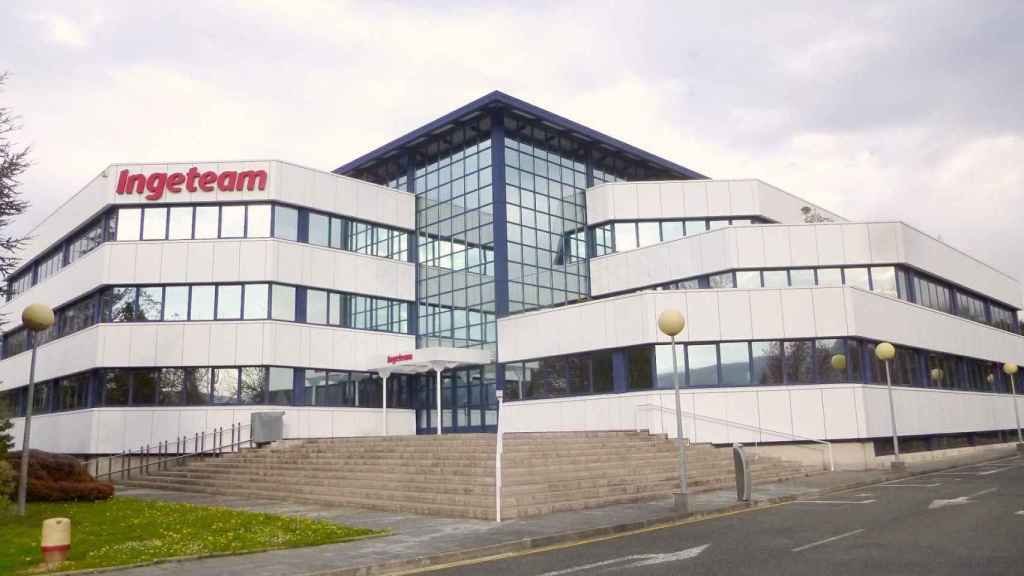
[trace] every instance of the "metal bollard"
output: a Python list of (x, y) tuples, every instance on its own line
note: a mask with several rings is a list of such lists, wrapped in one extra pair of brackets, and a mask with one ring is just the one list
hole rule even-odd
[(750, 467), (745, 454), (742, 444), (736, 443), (733, 446), (736, 480), (737, 500), (743, 502), (749, 502), (751, 499), (752, 484)]

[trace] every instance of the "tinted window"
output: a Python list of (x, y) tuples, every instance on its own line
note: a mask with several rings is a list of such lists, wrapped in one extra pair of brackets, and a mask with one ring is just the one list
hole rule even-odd
[(787, 272), (784, 270), (765, 270), (763, 273), (763, 284), (765, 288), (784, 288), (788, 286), (788, 281)]
[(822, 268), (817, 270), (817, 284), (820, 286), (840, 286), (843, 284), (842, 277), (842, 270), (838, 268)]
[(637, 224), (639, 229), (638, 238), (638, 246), (647, 246), (659, 243), (661, 241), (660, 232), (660, 226), (658, 222), (641, 222)]
[(272, 288), (272, 319), (279, 320), (293, 321), (295, 317), (295, 287), (274, 284)]
[(136, 309), (136, 289), (133, 287), (114, 287), (106, 290), (103, 295), (103, 317), (106, 321), (115, 322), (133, 321), (138, 319), (138, 313)]
[(649, 389), (653, 387), (652, 378), (654, 374), (652, 363), (653, 359), (653, 351), (651, 347), (644, 346), (631, 348), (626, 351), (629, 372), (628, 373), (628, 387), (633, 390), (640, 389)]
[(172, 207), (170, 211), (169, 230), (168, 239), (191, 239), (192, 235), (192, 227), (193, 207)]
[(118, 370), (107, 370), (103, 372), (104, 379), (103, 382), (102, 404), (106, 406), (120, 406), (127, 405), (129, 400), (130, 379), (128, 371)]
[(323, 246), (329, 245), (330, 227), (330, 219), (325, 215), (314, 213), (309, 213), (309, 220), (308, 241), (312, 244)]
[(615, 245), (616, 251), (620, 252), (635, 249), (637, 246), (636, 228), (634, 223), (620, 223), (614, 223)]
[(160, 371), (159, 382), (159, 396), (158, 403), (162, 405), (179, 405), (184, 402), (185, 376), (185, 369), (177, 368), (165, 368)]
[(850, 362), (843, 345), (843, 340), (834, 339), (815, 340), (814, 359), (818, 382), (825, 383), (837, 383), (847, 381), (847, 366)]
[(290, 368), (271, 367), (269, 370), (269, 402), (273, 404), (288, 405), (292, 403), (293, 380), (294, 371)]
[(811, 341), (793, 341), (785, 343), (785, 355), (786, 383), (814, 383), (813, 364), (813, 350)]
[(718, 386), (718, 380), (717, 353), (715, 344), (708, 344), (704, 345), (687, 345), (687, 363), (688, 385), (694, 387)]
[(790, 286), (795, 287), (813, 287), (815, 284), (814, 270), (810, 269), (795, 269), (789, 271), (790, 279)]
[(750, 384), (750, 357), (748, 344), (744, 342), (732, 342), (719, 344), (721, 372), (721, 384), (725, 386), (745, 386)]
[(778, 341), (756, 341), (751, 344), (752, 356), (752, 383), (757, 385), (783, 384), (782, 360), (782, 344)]
[(162, 316), (163, 292), (163, 287), (144, 287), (139, 289), (138, 316), (138, 320), (161, 320)]
[(707, 225), (705, 220), (686, 220), (685, 223), (685, 231), (686, 235), (698, 234), (707, 230)]
[[(672, 345), (657, 345), (655, 348), (655, 362), (657, 373), (657, 388), (670, 389), (674, 387), (673, 378)], [(679, 375), (679, 384), (681, 387), (686, 385), (685, 376), (686, 369), (685, 356), (685, 345), (677, 345), (676, 350), (676, 364)]]
[(846, 268), (844, 270), (845, 284), (866, 290), (870, 289), (869, 285), (868, 272), (867, 268)]
[(896, 272), (894, 267), (873, 267), (871, 270), (871, 278), (874, 291), (893, 297), (898, 297), (896, 278)]
[(149, 370), (138, 370), (133, 371), (131, 400), (131, 405), (151, 405), (157, 402), (158, 380), (158, 372)]
[(298, 212), (296, 209), (279, 206), (274, 206), (274, 237), (287, 240), (297, 240), (298, 224), (297, 226), (298, 216)]
[(679, 221), (666, 221), (661, 223), (663, 240), (668, 241), (684, 237), (684, 229), (683, 222)]
[(266, 370), (262, 367), (243, 367), (240, 369), (241, 375), (241, 389), (240, 387), (241, 401), (244, 404), (260, 404), (265, 401), (266, 377)]
[(319, 290), (306, 290), (307, 299), (306, 314), (306, 321), (311, 323), (320, 324), (327, 324), (327, 292)]
[(596, 352), (591, 354), (592, 367), (593, 373), (593, 388), (595, 393), (610, 392), (614, 391), (614, 382), (612, 353), (607, 351)]
[(758, 271), (736, 271), (737, 288), (762, 288), (760, 272)]
[(238, 403), (239, 386), (239, 379), (238, 370), (234, 368), (215, 368), (213, 371), (213, 394), (212, 396), (214, 404), (234, 404)]
[(186, 403), (190, 405), (204, 405), (209, 403), (210, 387), (210, 368), (188, 368), (186, 371), (187, 378), (186, 383)]

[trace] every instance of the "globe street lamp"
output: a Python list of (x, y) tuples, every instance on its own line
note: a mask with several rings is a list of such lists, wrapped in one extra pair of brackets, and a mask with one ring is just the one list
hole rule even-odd
[(1005, 373), (1009, 375), (1010, 379), (1010, 383), (1011, 397), (1013, 401), (1017, 431), (1018, 431), (1018, 451), (1024, 446), (1024, 436), (1022, 436), (1019, 413), (1019, 410), (1015, 396), (1015, 386), (1014, 377), (1018, 370), (1018, 366), (1013, 363), (1005, 363), (1003, 367)]
[(884, 363), (885, 367), (891, 422), (894, 451), (894, 460), (891, 466), (894, 469), (905, 469), (905, 464), (901, 459), (900, 455), (896, 422), (892, 389), (890, 364), (895, 355), (895, 348), (890, 342), (882, 342), (875, 347), (875, 351), (876, 357)]
[(54, 315), (53, 310), (42, 304), (36, 303), (28, 306), (23, 310), (22, 317), (23, 324), (29, 332), (32, 340), (30, 368), (27, 393), (19, 476), (17, 509), (18, 515), (24, 516), (27, 493), (28, 470), (31, 424), (34, 400), (34, 385), (37, 345), (37, 334), (53, 325), (54, 321)]
[(678, 365), (676, 353), (676, 336), (685, 329), (685, 318), (678, 310), (670, 309), (661, 313), (658, 318), (658, 326), (660, 331), (671, 338), (671, 345), (673, 372), (673, 380), (675, 403), (675, 410), (677, 433), (677, 444), (679, 453), (680, 475), (680, 492), (676, 497), (675, 503), (677, 511), (685, 514), (689, 512), (690, 504), (687, 481), (687, 460), (684, 442), (680, 393), (678, 374)]

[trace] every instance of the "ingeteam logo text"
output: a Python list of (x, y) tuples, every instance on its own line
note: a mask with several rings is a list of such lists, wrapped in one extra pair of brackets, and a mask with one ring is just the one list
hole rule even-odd
[(167, 191), (173, 194), (185, 192), (242, 191), (265, 190), (267, 182), (267, 172), (263, 170), (235, 171), (224, 171), (220, 172), (208, 171), (201, 172), (195, 167), (191, 167), (187, 172), (131, 174), (129, 170), (121, 170), (115, 192), (120, 195), (129, 194), (144, 194), (145, 199), (151, 201), (160, 200)]

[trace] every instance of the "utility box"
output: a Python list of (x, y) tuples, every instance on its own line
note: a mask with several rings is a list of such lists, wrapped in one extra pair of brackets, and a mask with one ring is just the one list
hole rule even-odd
[(742, 444), (737, 443), (733, 445), (737, 495), (738, 501), (747, 502), (751, 501), (751, 492), (752, 488), (751, 473), (750, 467), (744, 450)]
[(284, 411), (275, 411), (271, 412), (255, 412), (251, 414), (250, 430), (252, 441), (255, 445), (260, 446), (273, 442), (279, 441), (283, 439), (283, 421)]

